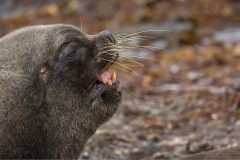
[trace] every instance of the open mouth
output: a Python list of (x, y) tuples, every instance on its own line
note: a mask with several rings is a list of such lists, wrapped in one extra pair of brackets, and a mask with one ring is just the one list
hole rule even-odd
[(98, 78), (97, 82), (100, 83), (106, 84), (109, 85), (113, 85), (116, 81), (116, 72), (111, 73), (113, 74), (108, 73), (110, 72), (104, 71)]
[[(103, 101), (104, 97), (103, 93), (108, 93), (116, 95), (118, 95), (121, 90), (121, 86), (119, 81), (116, 78), (116, 74), (114, 71), (111, 75), (108, 71), (104, 71), (98, 78), (96, 82), (91, 89), (91, 95), (90, 93), (92, 100), (92, 106), (96, 106)], [(106, 100), (106, 95), (105, 98)]]
[[(92, 100), (91, 99), (91, 103), (93, 107), (97, 106), (104, 101), (108, 100), (113, 96), (118, 96), (121, 91), (121, 85), (119, 81), (116, 76), (116, 72), (112, 72), (111, 75), (108, 71), (109, 68), (112, 64), (109, 63), (102, 68), (102, 72), (98, 75), (97, 79), (93, 85), (90, 90), (91, 92), (90, 96)], [(117, 60), (117, 57), (116, 58)]]
[(104, 64), (106, 65), (102, 68), (106, 68), (102, 71), (105, 71), (99, 75), (97, 80), (96, 84), (101, 84), (107, 86), (115, 86), (116, 82), (117, 81), (118, 81), (116, 77), (116, 73), (114, 70), (114, 73), (113, 71), (111, 75), (108, 71), (108, 70), (113, 63), (117, 60), (118, 56), (119, 55), (117, 55), (114, 60), (113, 59), (111, 63)]
[(121, 86), (119, 81), (116, 76), (116, 72), (112, 72), (111, 75), (108, 70), (114, 63), (117, 59), (118, 58), (118, 54), (114, 55), (116, 56), (110, 57), (112, 58), (109, 64), (109, 61), (104, 61), (103, 59), (102, 64), (101, 71), (98, 76), (94, 84), (92, 85), (91, 90), (91, 91), (96, 93), (99, 96), (106, 92), (115, 94), (116, 96), (121, 90)]

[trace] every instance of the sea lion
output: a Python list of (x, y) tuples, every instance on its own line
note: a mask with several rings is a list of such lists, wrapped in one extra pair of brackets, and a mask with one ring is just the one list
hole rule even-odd
[(26, 27), (13, 32), (6, 35), (0, 39), (0, 147), (0, 159), (7, 159), (11, 158), (18, 159), (22, 158), (53, 159), (78, 159), (86, 142), (94, 133), (99, 126), (111, 118), (117, 109), (121, 100), (122, 94), (119, 81), (114, 78), (115, 82), (111, 85), (107, 84), (104, 79), (112, 78), (106, 70), (118, 59), (118, 53), (109, 49), (116, 45), (117, 43), (113, 35), (107, 30), (95, 35), (88, 35), (75, 26), (60, 24), (54, 25), (42, 25)]

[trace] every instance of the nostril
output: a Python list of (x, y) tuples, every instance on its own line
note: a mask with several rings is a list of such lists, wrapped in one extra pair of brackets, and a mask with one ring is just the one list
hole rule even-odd
[(116, 44), (116, 41), (114, 37), (111, 32), (107, 31), (102, 31), (100, 34), (104, 36), (111, 42), (115, 44)]

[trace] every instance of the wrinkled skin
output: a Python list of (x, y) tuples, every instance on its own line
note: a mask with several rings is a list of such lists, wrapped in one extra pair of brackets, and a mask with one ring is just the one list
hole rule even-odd
[[(86, 142), (95, 132), (99, 126), (111, 118), (117, 109), (121, 99), (121, 93), (120, 84), (118, 80), (111, 86), (97, 81), (99, 75), (109, 68), (118, 57), (118, 53), (112, 52), (106, 52), (106, 46), (116, 45), (115, 39), (110, 33), (104, 32), (94, 35), (88, 35), (82, 32), (79, 28), (68, 25), (47, 25), (45, 26), (36, 26), (24, 28), (11, 33), (5, 36), (0, 39), (0, 126), (0, 158), (20, 158), (75, 159), (79, 158), (81, 152)], [(101, 59), (101, 57), (111, 59), (110, 63)]]

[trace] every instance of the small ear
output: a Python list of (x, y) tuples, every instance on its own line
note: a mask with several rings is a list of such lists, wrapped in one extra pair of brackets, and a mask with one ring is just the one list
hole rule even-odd
[(48, 72), (48, 70), (47, 66), (43, 66), (40, 71), (41, 74), (43, 74), (47, 72)]
[(49, 65), (46, 64), (40, 68), (40, 77), (44, 82), (48, 82), (47, 81), (50, 75), (50, 69)]

